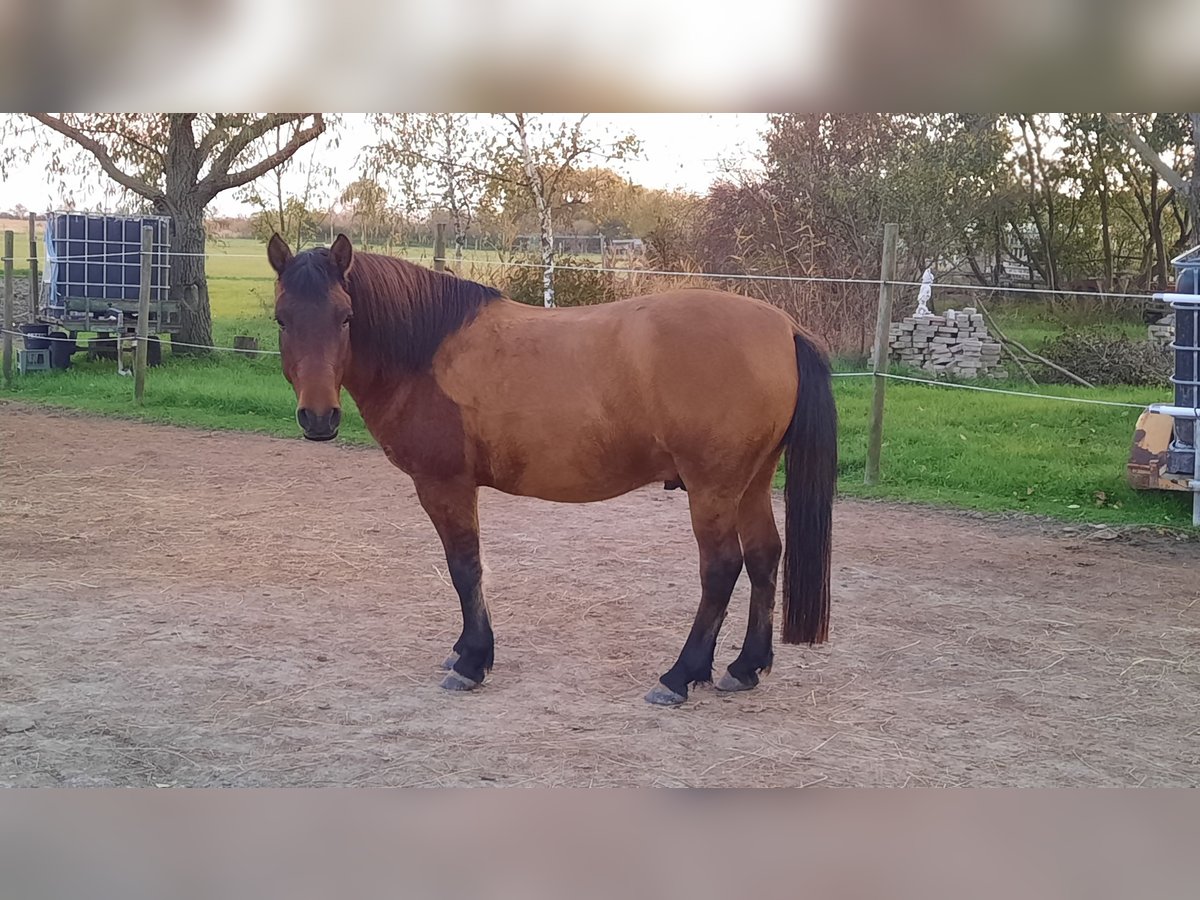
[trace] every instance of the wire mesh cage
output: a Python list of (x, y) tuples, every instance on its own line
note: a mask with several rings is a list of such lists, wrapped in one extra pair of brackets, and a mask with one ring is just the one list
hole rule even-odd
[(150, 282), (150, 315), (152, 332), (170, 331), (178, 322), (178, 308), (169, 298), (170, 218), (161, 216), (132, 216), (71, 212), (48, 213), (44, 234), (46, 262), (38, 313), (40, 318), (73, 330), (119, 330), (136, 322), (141, 278), (141, 243), (143, 226), (152, 228)]
[[(1170, 296), (1175, 318), (1175, 338), (1172, 346), (1175, 356), (1172, 380), (1174, 387), (1174, 402), (1177, 407), (1200, 408), (1200, 305), (1200, 245), (1172, 259), (1176, 277), (1175, 293)], [(1167, 472), (1185, 474), (1194, 472), (1195, 434), (1195, 420), (1175, 417), (1173, 438), (1168, 450)]]

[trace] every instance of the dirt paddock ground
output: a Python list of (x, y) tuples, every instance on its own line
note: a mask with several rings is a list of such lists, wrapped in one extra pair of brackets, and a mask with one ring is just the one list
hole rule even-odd
[[(1196, 544), (1138, 541), (1029, 521), (1003, 521), (916, 508), (843, 501), (837, 507), (832, 641), (819, 648), (779, 646), (774, 670), (754, 692), (726, 697), (701, 686), (679, 710), (652, 708), (640, 697), (679, 652), (698, 599), (697, 563), (683, 493), (649, 489), (604, 504), (570, 507), (485, 493), (481, 509), (498, 663), (485, 687), (467, 696), (441, 692), (438, 665), (459, 631), (459, 613), (435, 535), (404, 477), (376, 451), (112, 421), (0, 404), (0, 784), (13, 786), (620, 785), (767, 786), (836, 785), (1194, 785), (1200, 777), (1200, 642)], [(745, 626), (748, 588), (742, 576), (718, 650), (718, 673), (734, 657)]]

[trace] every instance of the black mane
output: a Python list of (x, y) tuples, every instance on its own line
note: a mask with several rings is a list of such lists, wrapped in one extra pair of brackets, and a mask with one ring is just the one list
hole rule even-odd
[[(382, 373), (410, 373), (427, 369), (444, 339), (469, 323), (480, 308), (504, 295), (494, 288), (385, 255), (357, 252), (343, 286), (351, 298), (353, 310), (350, 332), (352, 350), (357, 361)], [(283, 290), (294, 296), (324, 296), (341, 278), (327, 248), (319, 248), (297, 253), (280, 278)]]

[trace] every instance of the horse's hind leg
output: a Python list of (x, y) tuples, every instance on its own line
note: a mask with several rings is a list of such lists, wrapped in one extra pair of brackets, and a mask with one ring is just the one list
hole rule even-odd
[(776, 455), (749, 486), (738, 508), (738, 530), (751, 588), (749, 616), (746, 634), (740, 653), (716, 685), (722, 691), (750, 690), (758, 684), (760, 672), (769, 672), (773, 661), (772, 637), (777, 575), (782, 548), (772, 506), (771, 484), (778, 462)]
[(743, 559), (737, 532), (737, 497), (698, 488), (693, 484), (689, 493), (689, 502), (694, 530), (699, 548), (702, 596), (693, 625), (678, 660), (645, 697), (648, 702), (664, 705), (674, 705), (685, 701), (690, 684), (711, 681), (716, 640), (725, 616), (731, 593), (742, 569)]

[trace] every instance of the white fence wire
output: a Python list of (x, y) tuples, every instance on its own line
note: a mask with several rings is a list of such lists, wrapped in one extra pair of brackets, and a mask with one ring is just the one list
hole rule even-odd
[[(833, 372), (832, 378), (866, 378), (879, 377), (891, 380), (933, 387), (956, 389), (1037, 399), (1109, 407), (1144, 410), (1147, 405), (1115, 401), (1057, 395), (921, 378), (886, 372), (877, 373), (865, 371), (861, 372)], [(281, 356), (279, 350), (240, 348), (182, 342), (171, 338), (168, 345), (222, 352), (229, 352), (247, 355), (260, 355)], [(0, 333), (22, 338), (31, 337), (40, 340), (76, 341), (76, 337), (65, 337), (50, 335), (28, 335), (16, 330), (0, 329)], [(133, 344), (139, 339), (133, 336), (121, 336), (120, 340)], [(158, 339), (152, 336), (148, 340)]]
[[(682, 279), (707, 279), (719, 281), (748, 281), (808, 284), (838, 284), (879, 287), (883, 283), (898, 287), (921, 288), (921, 282), (902, 280), (883, 281), (879, 278), (780, 274), (730, 273), (593, 265), (554, 264), (552, 268), (557, 271), (577, 271), (632, 276), (672, 277)], [(966, 282), (933, 282), (934, 291), (972, 292), (996, 294), (1082, 296), (1093, 298), (1146, 300), (1150, 293), (1133, 293), (996, 285), (984, 285)], [(415, 263), (434, 262), (453, 267), (461, 263), (468, 267), (545, 269), (544, 263), (497, 259), (458, 259), (419, 255), (388, 254), (396, 258)], [(129, 260), (129, 252), (56, 257), (44, 265), (51, 263), (103, 263), (110, 258), (116, 264), (138, 264)], [(172, 256), (213, 259), (266, 259), (265, 254), (207, 252), (171, 253)]]
[[(615, 275), (671, 277), (683, 279), (710, 279), (720, 281), (755, 281), (824, 284), (839, 284), (877, 287), (887, 284), (897, 287), (920, 288), (922, 282), (807, 275), (787, 275), (744, 273), (718, 273), (648, 268), (629, 268), (599, 264), (594, 266), (576, 265), (553, 265), (554, 270), (596, 272)], [(833, 372), (835, 378), (877, 377), (925, 386), (964, 390), (1062, 402), (1131, 409), (1144, 409), (1144, 405), (1097, 399), (1065, 396), (913, 377), (894, 373)], [(1147, 300), (1150, 295), (1103, 291), (1092, 291), (934, 282), (933, 289), (940, 291), (1036, 295), (1082, 295), (1099, 298)], [(433, 256), (393, 255), (397, 258), (416, 263), (442, 263), (452, 267), (463, 263), (467, 267), (545, 269), (543, 263), (496, 259), (458, 259)], [(184, 342), (171, 338), (170, 345), (195, 349), (263, 356), (281, 356), (278, 350), (242, 348)], [(74, 262), (97, 263), (112, 257), (128, 262), (129, 253), (113, 253), (55, 257), (51, 262)], [(218, 259), (265, 259), (265, 254), (206, 252), (202, 253), (177, 253), (172, 255)], [(77, 340), (73, 337), (35, 335), (40, 340)], [(25, 333), (1, 328), (0, 333), (25, 338)], [(135, 342), (131, 336), (118, 339)]]

